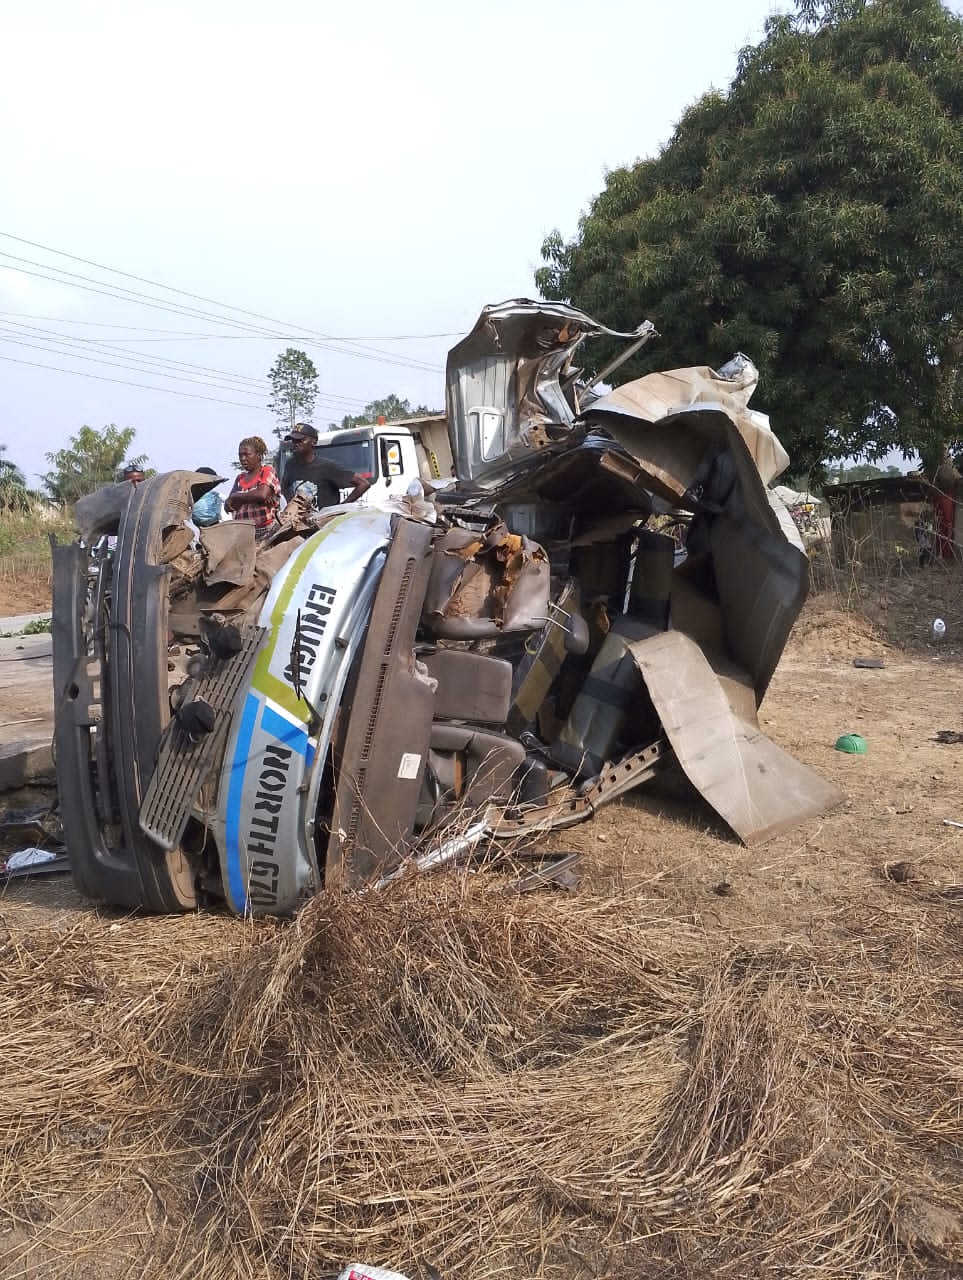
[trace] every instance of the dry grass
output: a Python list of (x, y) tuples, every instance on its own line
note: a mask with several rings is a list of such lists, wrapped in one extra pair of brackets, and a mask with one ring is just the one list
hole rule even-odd
[(52, 534), (62, 541), (70, 541), (74, 536), (70, 519), (58, 512), (46, 510), (41, 512), (21, 513), (0, 511), (0, 616), (7, 616), (49, 608), (52, 572), (49, 538)]
[(953, 543), (953, 558), (940, 558), (921, 566), (912, 527), (903, 525), (901, 538), (893, 539), (900, 526), (887, 509), (872, 509), (862, 513), (858, 538), (851, 527), (840, 526), (834, 540), (821, 539), (809, 544), (813, 589), (824, 604), (831, 601), (840, 610), (875, 628), (889, 642), (912, 651), (928, 644), (933, 618), (942, 617), (947, 625), (947, 644), (963, 654), (963, 547)]
[[(672, 893), (653, 876), (645, 897), (616, 875), (606, 893), (508, 895), (498, 874), (447, 874), (352, 898), (321, 894), (289, 925), (212, 918), (141, 919), (84, 912), (70, 925), (26, 929), (0, 904), (0, 1271), (4, 1277), (319, 1280), (355, 1256), (421, 1276), (428, 1262), (450, 1279), (625, 1277), (656, 1280), (881, 1280), (959, 1276), (963, 1267), (963, 979), (960, 896), (911, 877), (876, 894), (848, 883), (789, 940), (748, 902), (737, 929), (705, 933), (689, 912), (703, 891), (693, 881)], [(886, 645), (924, 646), (931, 615), (948, 620), (947, 658), (963, 636), (960, 566), (938, 566), (876, 578), (851, 574), (805, 614), (796, 636), (802, 652), (850, 658)], [(924, 841), (879, 846), (921, 864)], [(708, 841), (693, 819), (692, 846)]]
[(859, 630), (866, 639), (876, 638), (887, 644), (909, 652), (932, 651), (932, 621), (938, 617), (943, 618), (947, 629), (942, 651), (957, 657), (963, 654), (963, 560), (943, 560), (921, 567), (915, 564), (877, 565), (872, 569), (857, 565), (838, 568), (825, 556), (813, 560), (814, 597), (794, 630), (796, 635), (819, 628), (826, 620), (826, 611), (835, 610), (838, 618), (847, 617), (853, 639)]
[(50, 559), (50, 534), (65, 542), (75, 536), (70, 518), (59, 510), (45, 509), (25, 513), (0, 511), (0, 577), (33, 576), (49, 583)]
[(750, 943), (716, 953), (700, 930), (644, 897), (507, 896), (499, 876), (452, 874), (354, 898), (320, 895), (288, 926), (212, 919), (146, 920), (87, 917), (72, 930), (7, 939), (0, 969), (4, 1087), (0, 1095), (0, 1201), (11, 1228), (0, 1240), (4, 1275), (322, 1276), (356, 1255), (415, 1273), (427, 1261), (447, 1276), (840, 1277), (946, 1276), (963, 1261), (963, 1063), (959, 909), (903, 887), (903, 900), (871, 917), (847, 904), (805, 944)]

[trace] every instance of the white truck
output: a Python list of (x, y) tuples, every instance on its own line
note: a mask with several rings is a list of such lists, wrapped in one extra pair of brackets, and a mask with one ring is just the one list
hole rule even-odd
[[(378, 505), (386, 498), (403, 496), (412, 481), (417, 479), (435, 488), (451, 483), (453, 476), (452, 454), (448, 434), (447, 418), (443, 413), (388, 421), (380, 417), (376, 423), (319, 433), (316, 450), (353, 473), (365, 476), (372, 484), (360, 500), (360, 505)], [(278, 463), (281, 475), (290, 453), (290, 446), (283, 443)]]

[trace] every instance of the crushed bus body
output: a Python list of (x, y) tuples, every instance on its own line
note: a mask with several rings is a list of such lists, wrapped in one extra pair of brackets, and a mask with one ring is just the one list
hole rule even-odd
[(570, 306), (519, 300), (487, 308), (447, 361), (447, 415), (456, 485), (317, 512), (295, 498), (269, 537), (256, 543), (252, 526), (232, 520), (199, 530), (190, 523), (192, 505), (217, 479), (184, 470), (102, 490), (77, 504), (78, 541), (54, 548), (54, 660), (57, 776), (66, 842), (75, 879), (85, 895), (127, 907), (172, 912), (222, 900), (235, 913), (288, 914), (323, 885), (355, 888), (384, 882), (403, 865), (437, 866), (477, 844), (567, 827), (669, 767), (680, 769), (738, 837), (751, 846), (835, 805), (840, 793), (762, 734), (756, 713), (808, 589), (808, 563), (793, 523), (767, 486), (789, 461), (764, 417), (747, 407), (757, 376), (749, 361), (649, 375), (599, 395), (578, 380), (571, 363), (581, 342), (603, 334), (634, 349), (655, 335), (651, 325), (617, 336)]

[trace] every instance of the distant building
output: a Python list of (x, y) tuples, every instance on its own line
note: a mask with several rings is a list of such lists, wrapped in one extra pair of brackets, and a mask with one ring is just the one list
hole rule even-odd
[(952, 481), (950, 493), (938, 488), (922, 477), (905, 475), (883, 477), (826, 486), (823, 496), (830, 509), (833, 558), (840, 564), (854, 562), (882, 567), (895, 563), (916, 564), (942, 559), (963, 558), (963, 480)]

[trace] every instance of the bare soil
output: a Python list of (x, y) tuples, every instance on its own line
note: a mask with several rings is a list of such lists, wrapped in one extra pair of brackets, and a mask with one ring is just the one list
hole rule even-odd
[[(553, 895), (563, 922), (567, 903), (606, 901), (615, 915), (644, 899), (652, 919), (680, 922), (702, 938), (706, 955), (731, 955), (741, 948), (805, 948), (813, 963), (864, 933), (870, 953), (880, 920), (920, 939), (959, 936), (963, 915), (963, 826), (963, 790), (963, 742), (938, 739), (963, 732), (963, 578), (958, 568), (913, 577), (864, 594), (861, 614), (842, 609), (836, 596), (817, 597), (806, 606), (762, 708), (762, 728), (781, 745), (843, 788), (847, 800), (836, 810), (751, 852), (737, 843), (708, 809), (691, 795), (647, 788), (600, 812), (594, 821), (554, 837), (554, 847), (581, 852), (581, 887), (573, 896)], [(221, 1168), (203, 1224), (186, 1205), (199, 1189), (189, 1187), (179, 1206), (151, 1172), (150, 1109), (129, 1106), (120, 1129), (104, 1118), (104, 1074), (148, 1071), (135, 1061), (128, 1033), (148, 995), (123, 985), (151, 949), (171, 949), (170, 971), (152, 970), (150, 989), (157, 1010), (172, 991), (245, 949), (279, 946), (299, 925), (269, 923), (255, 928), (225, 917), (134, 919), (94, 909), (77, 896), (68, 879), (56, 877), (9, 883), (0, 897), (1, 962), (10, 973), (41, 932), (90, 943), (90, 989), (59, 989), (42, 966), (35, 973), (36, 1003), (28, 1026), (0, 1007), (0, 1098), (24, 1092), (24, 1056), (10, 1049), (21, 1038), (39, 1045), (45, 1024), (71, 1027), (89, 1063), (91, 1125), (78, 1138), (75, 1119), (85, 1100), (48, 1089), (46, 1108), (21, 1105), (17, 1119), (0, 1113), (0, 1135), (20, 1148), (25, 1137), (47, 1153), (26, 1190), (9, 1158), (0, 1162), (0, 1206), (0, 1241), (0, 1271), (5, 1276), (135, 1275), (153, 1266), (166, 1275), (164, 1257), (185, 1259), (184, 1229), (209, 1233), (190, 1273), (200, 1277), (238, 1274), (228, 1242), (239, 1206), (221, 1203), (239, 1172)], [(889, 1217), (901, 1274), (934, 1278), (960, 1274), (962, 1225), (947, 1187), (963, 1187), (963, 1137), (941, 1149), (944, 1194), (920, 1198), (919, 1188), (936, 1186), (932, 1163), (905, 1171), (908, 1193)], [(524, 1274), (709, 1276), (688, 1257), (647, 1271), (642, 1253), (579, 1252), (574, 1243), (567, 1262), (541, 1263)], [(867, 1242), (863, 1267), (848, 1254), (834, 1271), (828, 1247), (811, 1275), (887, 1275)], [(946, 1085), (945, 1113), (960, 1117), (963, 1065)], [(9, 597), (2, 583), (3, 610), (20, 612), (43, 606), (37, 593)], [(945, 1022), (932, 1035), (958, 1040), (960, 1007), (947, 998)], [(833, 746), (844, 733), (859, 733), (868, 743), (865, 755), (847, 755)], [(937, 614), (948, 619), (947, 644), (928, 644), (929, 624)], [(290, 1273), (291, 1257), (286, 1259), (249, 1272), (266, 1277)], [(856, 1139), (839, 1131), (830, 1137), (841, 1153)], [(882, 658), (879, 670), (854, 667), (856, 658)], [(610, 1241), (614, 1228), (603, 1213), (597, 1235)], [(36, 802), (40, 796), (7, 797), (6, 806)], [(710, 1274), (751, 1274), (734, 1263)], [(799, 1274), (787, 1269), (751, 1271), (755, 1276)], [(479, 1261), (464, 1274), (491, 1275)], [(377, 1256), (370, 1262), (400, 1266), (399, 1259)], [(29, 1070), (45, 1074), (49, 1065), (38, 1059)], [(292, 1089), (304, 1088), (291, 1064)], [(265, 1166), (260, 1176), (274, 1180), (278, 1171)], [(56, 1051), (71, 1057), (66, 1039)], [(827, 1025), (826, 1037), (844, 1033)], [(457, 1188), (449, 1212), (457, 1214)]]
[[(690, 795), (666, 796), (643, 788), (584, 827), (567, 832), (566, 845), (584, 851), (598, 888), (606, 878), (613, 889), (645, 882), (676, 909), (697, 912), (706, 928), (731, 938), (742, 929), (805, 937), (819, 920), (833, 915), (842, 899), (862, 898), (868, 909), (891, 905), (926, 888), (963, 883), (963, 830), (943, 825), (944, 819), (963, 822), (963, 745), (939, 743), (939, 730), (963, 731), (963, 662), (958, 651), (932, 648), (909, 653), (892, 647), (871, 624), (817, 600), (806, 607), (761, 709), (761, 726), (776, 742), (841, 787), (847, 799), (837, 811), (751, 851), (736, 843), (709, 809)], [(867, 741), (866, 755), (850, 755), (834, 748), (838, 737), (857, 733)], [(854, 668), (854, 658), (882, 658), (883, 669)], [(894, 865), (908, 863), (897, 883), (889, 876)]]
[(0, 581), (0, 618), (40, 612), (51, 609), (51, 587), (49, 581), (33, 576), (1, 576)]

